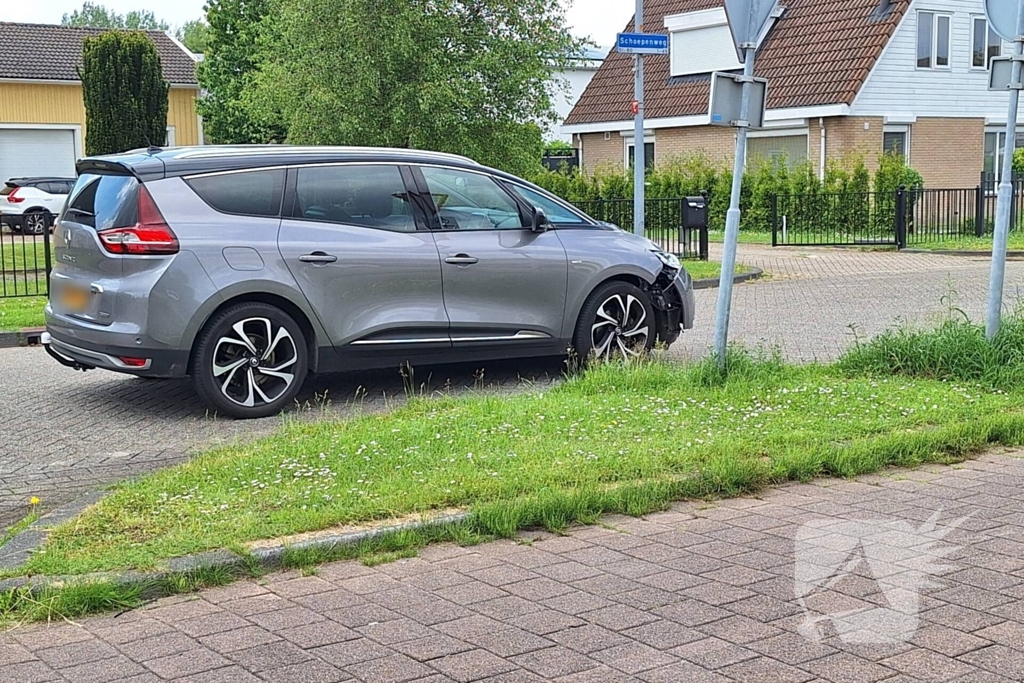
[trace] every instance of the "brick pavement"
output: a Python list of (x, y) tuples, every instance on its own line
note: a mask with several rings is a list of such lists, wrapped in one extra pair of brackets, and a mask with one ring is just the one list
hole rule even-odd
[[(929, 466), (917, 471), (894, 471), (853, 481), (824, 480), (784, 487), (712, 505), (685, 503), (642, 519), (610, 515), (600, 526), (576, 528), (563, 537), (537, 532), (474, 547), (431, 546), (415, 558), (369, 568), (355, 562), (332, 563), (307, 576), (291, 570), (189, 596), (165, 599), (135, 611), (65, 623), (21, 627), (0, 636), (0, 682), (59, 681), (230, 681), (331, 682), (471, 681), (804, 682), (854, 683), (932, 681), (961, 683), (1024, 681), (1024, 459), (1001, 453), (952, 467)], [(920, 525), (938, 510), (943, 524), (967, 514), (971, 517), (942, 543), (958, 548), (946, 558), (947, 569), (920, 597), (920, 619), (909, 641), (886, 644), (849, 643), (826, 626), (818, 643), (805, 639), (798, 630), (806, 617), (794, 594), (794, 539), (800, 525), (818, 520), (893, 519)], [(863, 563), (841, 581), (806, 600), (807, 607), (824, 612), (889, 605)]]
[[(28, 496), (40, 496), (47, 507), (70, 500), (83, 491), (184, 460), (199, 448), (267, 434), (281, 423), (279, 417), (241, 423), (208, 417), (187, 382), (141, 380), (104, 372), (77, 373), (53, 363), (41, 349), (0, 349), (0, 529), (23, 514)], [(737, 286), (730, 338), (750, 344), (777, 346), (792, 360), (832, 359), (852, 343), (851, 324), (864, 336), (874, 335), (902, 319), (928, 325), (948, 312), (943, 300), (952, 285), (960, 292), (958, 304), (976, 320), (983, 314), (988, 272), (984, 259), (902, 253), (847, 250), (777, 249), (743, 244), (740, 260), (773, 273), (770, 281)], [(323, 412), (317, 396), (327, 393), (333, 402), (323, 410), (329, 415), (348, 414), (354, 409), (380, 409), (403, 395), (403, 385), (396, 371), (317, 378), (302, 396), (309, 409), (296, 413), (300, 419), (316, 418)], [(507, 389), (519, 385), (521, 377), (544, 383), (558, 377), (562, 366), (557, 362), (488, 363), (482, 385)], [(670, 350), (671, 357), (703, 356), (711, 342), (716, 290), (699, 291), (696, 327)], [(428, 380), (431, 389), (443, 388), (449, 380), (454, 390), (480, 385), (474, 376), (478, 365), (419, 370), (417, 383)], [(1012, 306), (1024, 285), (1024, 263), (1010, 263), (1007, 276), (1007, 303)], [(351, 401), (361, 387), (365, 397)]]

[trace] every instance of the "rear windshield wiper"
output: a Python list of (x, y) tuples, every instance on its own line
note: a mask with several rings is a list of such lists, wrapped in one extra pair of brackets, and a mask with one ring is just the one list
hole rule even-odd
[(81, 216), (95, 218), (95, 214), (86, 210), (74, 207), (68, 207), (65, 212), (77, 214)]

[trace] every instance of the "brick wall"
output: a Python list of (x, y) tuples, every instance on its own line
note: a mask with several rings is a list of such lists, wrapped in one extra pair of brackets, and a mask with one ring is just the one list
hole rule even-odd
[(972, 188), (977, 186), (984, 164), (984, 141), (985, 123), (983, 119), (920, 118), (911, 126), (910, 145), (910, 165), (922, 174), (926, 188)]
[[(580, 136), (582, 140), (582, 155), (584, 171), (588, 174), (592, 174), (599, 169), (604, 169), (621, 171), (624, 166), (624, 145), (623, 138), (616, 130), (610, 133), (610, 139), (605, 140), (605, 133), (584, 134)], [(576, 143), (578, 148), (580, 143)]]
[(713, 163), (729, 165), (733, 160), (735, 145), (735, 131), (730, 128), (714, 126), (702, 126), (698, 127), (660, 129), (656, 130), (655, 156), (657, 164), (664, 165), (675, 159), (701, 151), (707, 154)]
[[(883, 132), (884, 126), (882, 118), (857, 117), (833, 117), (825, 120), (826, 136), (826, 161), (843, 161), (857, 155), (862, 156), (869, 171), (873, 174), (877, 168), (879, 159), (883, 149)], [(820, 129), (815, 125), (817, 139), (811, 144), (818, 146), (814, 162), (820, 165)]]

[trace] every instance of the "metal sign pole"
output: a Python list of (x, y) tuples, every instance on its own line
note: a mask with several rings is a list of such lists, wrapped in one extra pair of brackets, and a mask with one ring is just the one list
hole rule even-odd
[[(636, 54), (635, 59), (635, 93), (636, 109), (634, 127), (634, 233), (642, 237), (645, 235), (645, 183), (646, 165), (644, 135), (644, 118), (645, 114), (644, 95), (644, 54)], [(634, 32), (643, 33), (643, 0), (636, 0)]]
[(1019, 0), (1017, 14), (1017, 24), (1012, 72), (1010, 83), (1010, 93), (1001, 179), (998, 191), (997, 208), (986, 319), (986, 337), (991, 340), (998, 334), (1001, 324), (1001, 316), (1005, 277), (1005, 268), (1009, 227), (1013, 197), (1012, 170), (1020, 90), (1024, 88), (1022, 84), (1022, 63), (1024, 52), (1024, 0)]
[(740, 120), (736, 122), (737, 134), (730, 204), (727, 215), (722, 266), (716, 312), (716, 323), (714, 337), (715, 352), (720, 368), (725, 366), (728, 341), (728, 332), (732, 298), (733, 284), (741, 213), (740, 208), (740, 199), (747, 144), (747, 135), (749, 126), (750, 106), (756, 49), (752, 46), (747, 46), (744, 51), (744, 76), (740, 109)]

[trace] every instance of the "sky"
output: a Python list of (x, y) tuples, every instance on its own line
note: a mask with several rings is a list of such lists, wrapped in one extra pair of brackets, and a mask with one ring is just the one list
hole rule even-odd
[[(573, 0), (567, 11), (568, 22), (577, 36), (590, 38), (600, 46), (611, 46), (614, 42), (616, 33), (622, 30), (632, 15), (635, 2), (631, 0)], [(0, 21), (48, 23), (59, 23), (63, 15), (81, 7), (82, 0), (0, 0)], [(102, 4), (121, 14), (140, 9), (148, 9), (175, 28), (202, 15), (204, 0), (97, 0), (98, 4)], [(571, 0), (563, 0), (567, 5)]]

